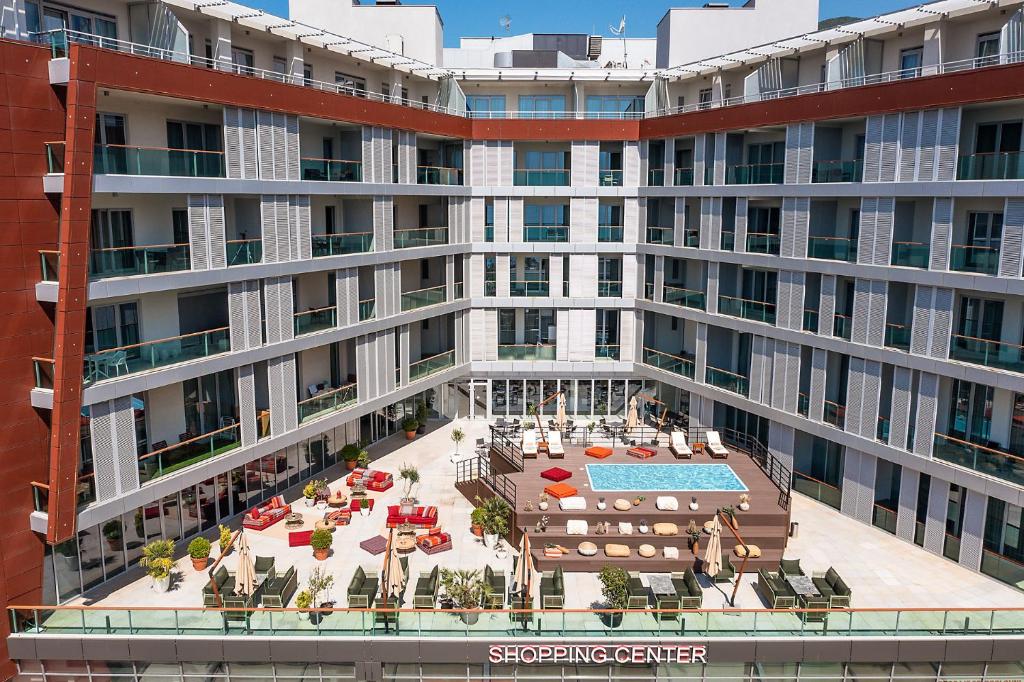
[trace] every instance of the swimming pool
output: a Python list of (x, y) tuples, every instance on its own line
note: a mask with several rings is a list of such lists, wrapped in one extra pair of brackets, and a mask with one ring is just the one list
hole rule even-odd
[(586, 465), (592, 491), (646, 491), (657, 492), (680, 491), (744, 491), (749, 490), (728, 464), (670, 464), (590, 464)]

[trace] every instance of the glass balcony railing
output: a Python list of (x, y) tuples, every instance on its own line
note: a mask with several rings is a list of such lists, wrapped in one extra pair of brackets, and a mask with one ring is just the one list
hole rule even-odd
[(91, 383), (203, 358), (230, 351), (230, 336), (228, 326), (205, 331), (108, 349), (85, 355), (83, 361), (83, 378), (86, 383)]
[(982, 573), (1015, 587), (1024, 584), (1024, 563), (983, 548), (980, 569)]
[(620, 344), (605, 344), (597, 343), (595, 346), (595, 358), (599, 360), (620, 360)]
[(845, 420), (846, 406), (828, 400), (824, 400), (823, 421), (840, 429), (845, 428)]
[(818, 311), (810, 309), (804, 309), (803, 314), (802, 330), (817, 333), (819, 328), (819, 315)]
[(312, 235), (312, 257), (321, 257), (370, 252), (374, 249), (373, 232), (360, 232), (358, 233), (319, 234)]
[(952, 436), (936, 433), (934, 440), (933, 456), (937, 459), (954, 464), (1019, 485), (1024, 485), (1024, 459), (1019, 455), (1006, 452), (962, 440)]
[(448, 243), (448, 227), (424, 227), (422, 228), (400, 229), (394, 229), (394, 245), (396, 249), (442, 245)]
[(799, 391), (798, 398), (797, 413), (805, 417), (809, 417), (809, 398), (808, 394)]
[(647, 364), (677, 375), (685, 377), (690, 379), (694, 379), (695, 371), (695, 366), (694, 361), (690, 358), (678, 356), (667, 353), (647, 347), (643, 347), (643, 362)]
[[(748, 233), (746, 236), (746, 252), (753, 253), (775, 255), (779, 255), (780, 251), (780, 236), (775, 233)], [(723, 246), (723, 250), (732, 250), (726, 249)]]
[(811, 179), (813, 183), (840, 183), (861, 182), (863, 178), (863, 160), (858, 159), (849, 161), (836, 160), (815, 162), (812, 167), (812, 175)]
[(895, 266), (923, 268), (929, 268), (930, 249), (928, 244), (917, 242), (894, 242), (892, 245), (891, 260), (891, 264)]
[(836, 509), (840, 509), (842, 494), (840, 488), (817, 479), (801, 472), (793, 471), (793, 490), (794, 490)]
[(673, 245), (673, 238), (674, 228), (670, 227), (648, 226), (646, 230), (646, 242), (650, 244)]
[(960, 156), (958, 160), (957, 175), (958, 180), (985, 180), (1018, 179), (1024, 178), (1024, 152), (1003, 152), (1001, 153), (986, 153)]
[(597, 284), (598, 286), (598, 297), (621, 297), (622, 293), (622, 285), (621, 281), (615, 281), (599, 280)]
[(333, 328), (337, 326), (337, 310), (335, 306), (329, 306), (320, 308), (294, 313), (294, 332), (295, 336), (313, 333)]
[(463, 171), (461, 168), (422, 166), (417, 166), (417, 184), (440, 185), (463, 185)]
[(599, 169), (599, 186), (623, 186), (623, 169)]
[(54, 374), (55, 360), (50, 358), (33, 357), (34, 387), (39, 389), (52, 390), (54, 386)]
[(300, 423), (308, 421), (351, 407), (357, 403), (357, 385), (353, 383), (342, 387), (323, 391), (312, 397), (298, 403), (298, 416)]
[(358, 309), (359, 321), (364, 321), (376, 318), (375, 299), (368, 299), (358, 302)]
[(443, 284), (438, 286), (407, 292), (401, 293), (401, 309), (403, 312), (434, 305), (437, 305), (445, 302), (447, 297), (446, 286)]
[(857, 243), (855, 239), (844, 237), (832, 237), (810, 236), (808, 240), (808, 257), (813, 258), (849, 262), (855, 261), (857, 253)]
[(742, 375), (722, 369), (710, 366), (706, 366), (705, 381), (708, 384), (743, 396), (747, 396), (749, 392), (749, 385), (748, 378)]
[(487, 225), (484, 229), (484, 236), (485, 242), (494, 242), (494, 225)]
[(207, 177), (224, 177), (224, 151), (153, 148), (119, 145), (94, 145), (94, 174), (164, 176)]
[(648, 186), (664, 186), (665, 174), (663, 168), (655, 168), (649, 169), (648, 176)]
[(671, 304), (678, 305), (682, 307), (704, 310), (706, 309), (706, 300), (704, 292), (665, 285), (663, 291), (663, 302)]
[[(729, 230), (725, 230), (721, 232), (720, 239), (720, 249), (723, 251), (735, 251), (735, 231)], [(748, 237), (748, 244), (750, 241)]]
[(719, 314), (742, 318), (774, 325), (776, 320), (776, 307), (775, 303), (744, 299), (730, 296), (718, 295), (718, 310)]
[(694, 171), (692, 167), (690, 168), (677, 168), (674, 172), (674, 185), (679, 186), (692, 186), (694, 183)]
[(852, 317), (839, 314), (834, 314), (833, 331), (833, 336), (847, 340), (851, 340), (852, 326)]
[(598, 225), (598, 242), (623, 242), (624, 238), (624, 227), (622, 226)]
[(978, 365), (1024, 373), (1024, 346), (992, 340), (953, 334), (951, 338), (950, 353), (950, 359)]
[(48, 142), (44, 143), (46, 152), (47, 162), (47, 174), (60, 174), (64, 173), (65, 145), (65, 141), (56, 141), (54, 142)]
[(496, 296), (496, 282), (492, 280), (484, 280), (484, 296)]
[(570, 183), (570, 169), (515, 169), (513, 173), (513, 184), (516, 186), (568, 186)]
[(556, 348), (555, 344), (498, 344), (498, 360), (547, 360), (554, 361), (556, 358)]
[(644, 299), (654, 301), (655, 286), (653, 282), (644, 282)]
[(228, 266), (246, 265), (258, 263), (262, 260), (262, 239), (241, 239), (239, 240), (230, 240), (226, 242), (227, 262)]
[(784, 179), (784, 163), (771, 163), (769, 164), (757, 164), (735, 165), (726, 167), (726, 184), (739, 184), (743, 185), (754, 184), (781, 184)]
[(685, 228), (683, 235), (683, 246), (691, 248), (699, 248), (699, 243), (700, 233), (699, 229)]
[(952, 245), (950, 253), (950, 269), (955, 271), (970, 272), (989, 275), (995, 275), (998, 270), (1000, 251), (999, 247), (964, 245)]
[(897, 513), (894, 509), (875, 503), (873, 507), (872, 525), (892, 534), (896, 534), (896, 521)]
[(528, 225), (523, 227), (523, 236), (525, 242), (569, 242), (569, 226), (546, 226)]
[(59, 264), (60, 262), (59, 251), (51, 250), (39, 250), (40, 262), (40, 281), (47, 282), (57, 282), (59, 274)]
[(881, 442), (887, 444), (889, 443), (890, 419), (882, 416), (879, 416), (877, 420), (876, 431), (876, 439)]
[(455, 351), (453, 349), (418, 361), (409, 365), (409, 382), (416, 381), (432, 374), (442, 371), (455, 365)]
[(885, 327), (884, 344), (886, 347), (895, 348), (909, 352), (911, 336), (911, 327), (907, 325), (903, 325), (892, 323), (886, 323)]
[(362, 181), (362, 165), (359, 161), (309, 158), (300, 158), (300, 172), (303, 180), (316, 181), (327, 181), (358, 182)]
[(90, 276), (96, 278), (153, 274), (187, 270), (191, 269), (190, 252), (190, 245), (188, 243), (145, 246), (137, 246), (95, 249), (91, 249), (89, 262)]
[(532, 280), (516, 280), (510, 281), (510, 295), (518, 297), (533, 296), (538, 296), (545, 297), (549, 295), (549, 282), (546, 281)]
[(464, 298), (464, 282), (458, 281), (453, 283), (453, 290), (454, 299), (458, 300)]
[(145, 483), (181, 470), (240, 447), (240, 426), (236, 423), (203, 435), (185, 439), (178, 443), (138, 457), (138, 465), (140, 482)]

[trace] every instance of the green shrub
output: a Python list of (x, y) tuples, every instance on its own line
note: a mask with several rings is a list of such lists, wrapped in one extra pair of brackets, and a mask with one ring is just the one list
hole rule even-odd
[(629, 596), (629, 574), (623, 568), (614, 566), (604, 566), (599, 573), (599, 579), (602, 584), (602, 594), (606, 602), (606, 608), (614, 610), (624, 609), (628, 606)]
[(408, 417), (402, 421), (401, 428), (407, 433), (416, 431), (420, 423), (416, 419), (412, 417)]
[(192, 559), (204, 559), (209, 557), (211, 552), (211, 543), (207, 538), (200, 536), (192, 540), (188, 546), (188, 550), (189, 554)]
[(331, 546), (333, 541), (333, 537), (332, 533), (325, 529), (320, 528), (314, 531), (310, 540), (310, 544), (314, 550), (320, 550), (329, 549)]

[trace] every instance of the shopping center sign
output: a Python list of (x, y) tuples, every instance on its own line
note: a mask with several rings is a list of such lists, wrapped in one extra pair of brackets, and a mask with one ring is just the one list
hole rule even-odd
[(489, 662), (493, 664), (605, 664), (700, 663), (707, 663), (707, 647), (700, 645), (490, 645), (489, 650)]

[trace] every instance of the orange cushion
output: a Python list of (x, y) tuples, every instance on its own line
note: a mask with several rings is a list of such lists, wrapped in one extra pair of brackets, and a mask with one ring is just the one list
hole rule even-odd
[(543, 491), (555, 499), (560, 499), (577, 495), (578, 490), (574, 487), (565, 483), (558, 483), (547, 486)]
[(611, 448), (598, 446), (594, 446), (586, 449), (584, 454), (590, 457), (601, 459), (611, 456), (613, 452)]

